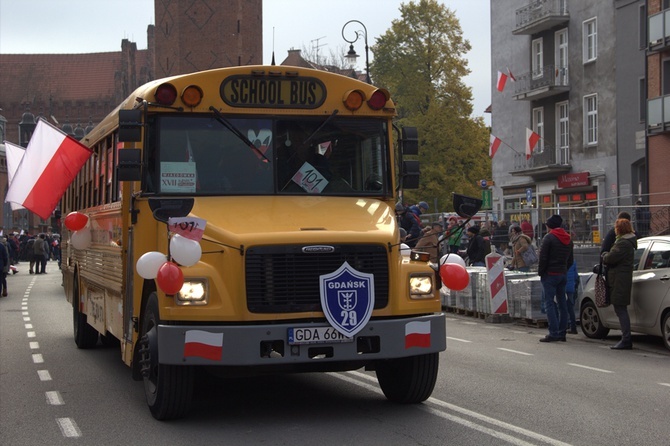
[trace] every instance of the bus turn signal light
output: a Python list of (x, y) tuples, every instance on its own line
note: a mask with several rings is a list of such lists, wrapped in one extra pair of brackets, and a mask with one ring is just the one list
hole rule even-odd
[(183, 103), (187, 106), (191, 107), (195, 107), (200, 104), (203, 97), (203, 93), (201, 88), (195, 85), (190, 85), (183, 90), (181, 97)]
[(351, 90), (344, 94), (343, 102), (345, 107), (351, 111), (355, 111), (359, 109), (362, 105), (365, 99), (365, 96), (363, 92), (359, 90)]
[(390, 98), (389, 92), (383, 89), (378, 89), (372, 94), (371, 98), (367, 102), (369, 107), (374, 110), (379, 110), (383, 108), (386, 104), (386, 103)]
[(155, 98), (157, 103), (161, 105), (165, 105), (169, 106), (173, 104), (177, 97), (177, 90), (172, 84), (168, 83), (163, 83), (157, 87), (155, 94)]

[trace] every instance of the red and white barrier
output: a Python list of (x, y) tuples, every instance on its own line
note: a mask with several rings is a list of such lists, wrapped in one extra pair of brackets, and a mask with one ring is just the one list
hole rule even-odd
[(486, 256), (485, 260), (487, 271), (487, 283), (490, 291), (491, 299), (491, 310), (492, 314), (508, 314), (508, 307), (506, 283), (504, 275), (504, 257), (492, 250), (492, 252)]

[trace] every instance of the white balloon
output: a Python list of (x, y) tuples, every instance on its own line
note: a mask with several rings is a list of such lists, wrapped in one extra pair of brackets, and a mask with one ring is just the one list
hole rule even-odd
[(445, 254), (440, 260), (440, 265), (446, 264), (447, 263), (451, 263), (458, 264), (464, 267), (466, 267), (466, 265), (464, 259), (457, 254), (453, 253), (448, 253), (450, 254)]
[(167, 256), (160, 252), (152, 251), (144, 254), (140, 257), (136, 263), (136, 268), (139, 275), (145, 279), (155, 279), (159, 269), (167, 260)]
[(174, 234), (170, 241), (170, 253), (173, 259), (182, 266), (191, 266), (196, 264), (200, 259), (202, 254), (202, 250), (199, 243), (186, 237), (184, 237), (178, 234)]
[(70, 241), (72, 245), (75, 249), (82, 250), (88, 249), (90, 247), (92, 239), (90, 228), (86, 227), (82, 229), (72, 233)]
[(400, 251), (402, 256), (409, 257), (411, 253), (411, 248), (407, 245), (405, 243), (401, 243), (400, 246)]

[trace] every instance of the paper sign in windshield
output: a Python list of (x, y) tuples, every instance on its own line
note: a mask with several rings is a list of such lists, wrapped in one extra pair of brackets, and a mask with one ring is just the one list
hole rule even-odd
[(305, 162), (292, 178), (292, 180), (307, 192), (319, 195), (328, 184), (328, 180), (313, 166), (309, 163)]
[(196, 190), (196, 164), (193, 162), (161, 162), (160, 185), (161, 192), (166, 193), (194, 193)]
[(169, 230), (184, 237), (198, 242), (202, 239), (206, 225), (206, 220), (194, 217), (170, 217), (168, 220)]

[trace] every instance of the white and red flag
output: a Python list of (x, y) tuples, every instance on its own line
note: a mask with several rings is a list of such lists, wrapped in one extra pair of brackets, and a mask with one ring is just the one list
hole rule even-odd
[(516, 82), (516, 79), (509, 68), (508, 66), (507, 69), (508, 75), (510, 79), (512, 82)]
[[(18, 168), (25, 153), (25, 148), (7, 141), (5, 141), (6, 156), (8, 179), (8, 184), (11, 185), (15, 174)], [(24, 207), (17, 203), (10, 203), (12, 210), (24, 209)]]
[(489, 155), (492, 159), (500, 146), (502, 141), (498, 138), (491, 134), (490, 137)]
[(223, 337), (223, 333), (216, 333), (200, 330), (187, 330), (185, 334), (184, 353), (184, 357), (199, 357), (215, 361), (220, 361), (222, 357)]
[(497, 90), (501, 92), (503, 91), (508, 77), (508, 75), (500, 71), (498, 71), (497, 86)]
[(413, 321), (405, 324), (405, 348), (407, 349), (413, 347), (430, 347), (431, 335), (431, 326), (430, 321)]
[(527, 160), (531, 158), (532, 153), (538, 142), (541, 138), (539, 134), (530, 129), (526, 128), (526, 147), (525, 151)]
[(37, 124), (28, 146), (9, 186), (5, 201), (18, 204), (38, 215), (43, 219), (47, 219), (56, 207), (63, 194), (91, 154), (91, 150), (41, 118)]

